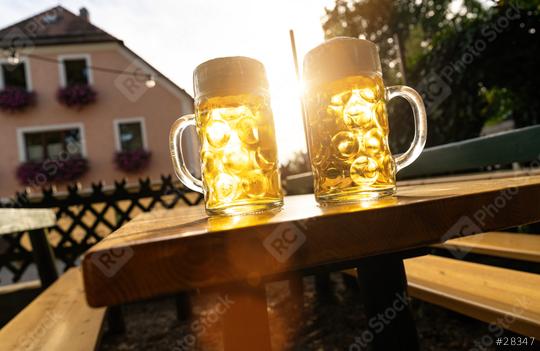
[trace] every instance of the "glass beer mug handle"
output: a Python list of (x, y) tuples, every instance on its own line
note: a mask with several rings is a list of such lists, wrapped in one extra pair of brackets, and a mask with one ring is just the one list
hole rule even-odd
[(194, 177), (186, 167), (182, 146), (182, 137), (186, 128), (190, 126), (195, 126), (195, 117), (193, 113), (188, 115), (185, 115), (177, 119), (172, 126), (169, 137), (169, 144), (171, 157), (176, 175), (177, 175), (181, 182), (188, 188), (199, 193), (203, 193), (202, 181)]
[(395, 157), (396, 171), (397, 172), (413, 163), (419, 156), (423, 150), (427, 139), (427, 116), (422, 98), (414, 89), (406, 86), (394, 86), (386, 88), (387, 101), (388, 101), (395, 97), (403, 97), (410, 103), (413, 113), (415, 125), (415, 133), (413, 141), (408, 150), (404, 153)]

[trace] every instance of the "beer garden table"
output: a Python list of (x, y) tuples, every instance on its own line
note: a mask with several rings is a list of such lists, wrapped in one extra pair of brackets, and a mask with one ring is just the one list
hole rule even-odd
[[(271, 350), (264, 282), (286, 278), (291, 279), (309, 274), (357, 268), (359, 284), (362, 291), (368, 317), (373, 316), (391, 306), (397, 295), (405, 292), (407, 285), (402, 259), (427, 254), (428, 246), (453, 237), (503, 229), (540, 220), (540, 176), (520, 176), (499, 179), (455, 178), (445, 182), (400, 186), (396, 196), (362, 203), (327, 207), (318, 207), (312, 194), (286, 197), (284, 208), (280, 211), (237, 217), (207, 217), (202, 206), (169, 210), (158, 210), (140, 215), (90, 249), (83, 259), (83, 271), (87, 300), (91, 307), (109, 306), (198, 289), (217, 289), (234, 302), (224, 314), (224, 345), (226, 350)], [(376, 346), (394, 350), (418, 349), (416, 330), (410, 311), (404, 308), (375, 338)]]

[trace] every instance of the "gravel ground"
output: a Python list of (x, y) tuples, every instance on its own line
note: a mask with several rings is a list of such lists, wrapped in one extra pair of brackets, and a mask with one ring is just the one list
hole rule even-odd
[[(370, 349), (353, 346), (363, 332), (367, 330), (367, 322), (358, 292), (350, 278), (336, 272), (331, 278), (333, 285), (331, 297), (323, 300), (317, 296), (313, 277), (304, 279), (304, 307), (299, 308), (290, 297), (287, 282), (272, 283), (267, 285), (269, 316), (273, 350), (283, 351), (326, 350), (368, 350)], [(221, 331), (221, 320), (213, 315), (212, 308), (220, 297), (214, 294), (200, 294), (193, 298), (193, 319), (189, 322), (180, 323), (176, 319), (175, 304), (172, 298), (144, 302), (125, 306), (124, 311), (127, 332), (122, 335), (112, 335), (106, 332), (103, 339), (101, 350), (134, 350), (157, 351), (165, 350), (214, 351), (222, 350)], [(411, 304), (417, 324), (422, 350), (431, 351), (469, 350), (482, 351), (497, 350), (491, 343), (495, 337), (486, 324), (429, 304), (413, 299)], [(200, 323), (196, 333), (192, 330), (193, 320)], [(519, 350), (515, 345), (502, 350)], [(504, 336), (515, 336), (506, 331)], [(540, 349), (530, 347), (525, 350)]]

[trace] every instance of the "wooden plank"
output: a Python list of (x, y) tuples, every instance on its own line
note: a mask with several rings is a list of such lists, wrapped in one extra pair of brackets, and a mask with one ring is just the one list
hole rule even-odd
[(56, 217), (53, 211), (49, 209), (0, 209), (0, 235), (29, 230), (46, 228), (54, 226), (56, 222)]
[(105, 314), (105, 308), (93, 309), (86, 304), (82, 283), (81, 273), (79, 269), (72, 268), (39, 296), (0, 331), (0, 350), (8, 350), (12, 351), (23, 350), (37, 350), (41, 351), (70, 350), (79, 351), (95, 349), (100, 338), (102, 325)]
[(540, 263), (540, 235), (499, 232), (489, 232), (468, 237), (464, 237), (450, 240), (442, 244), (436, 245), (436, 247), (443, 248), (499, 257)]
[(515, 170), (507, 170), (487, 172), (471, 173), (452, 176), (443, 176), (424, 178), (409, 180), (398, 181), (398, 186), (408, 186), (428, 184), (459, 182), (478, 180), (486, 180), (501, 179), (515, 177), (520, 177), (540, 175), (540, 168), (523, 168)]
[(268, 322), (266, 293), (264, 284), (252, 285), (244, 283), (233, 285), (223, 288), (223, 296), (230, 301), (230, 305), (225, 311), (223, 319), (223, 338), (225, 351), (272, 351), (271, 343), (270, 330)]
[(414, 297), (446, 308), (485, 322), (497, 324), (502, 327), (520, 334), (540, 338), (540, 282), (540, 275), (456, 260), (429, 255), (405, 260), (405, 266), (410, 294)]
[(30, 289), (28, 290), (39, 289), (41, 286), (41, 282), (38, 280), (30, 280), (32, 281), (20, 282), (2, 286), (0, 286), (0, 295), (13, 293), (21, 290), (25, 290)]
[[(397, 182), (398, 187), (418, 185), (442, 183), (459, 182), (478, 180), (484, 180), (501, 179), (513, 177), (533, 176), (540, 175), (540, 168), (523, 168), (515, 170), (506, 170), (487, 172), (482, 172), (472, 173), (450, 176), (442, 176), (421, 178), (410, 180), (402, 180)], [(313, 175), (310, 171), (305, 173), (299, 174), (287, 177), (287, 188), (290, 194), (296, 195), (313, 193)]]
[(439, 146), (426, 149), (414, 163), (399, 173), (399, 179), (410, 178), (420, 176), (430, 176), (452, 172), (476, 170), (487, 166), (498, 165), (509, 165), (515, 162), (526, 162), (538, 160), (540, 147), (540, 126), (533, 126), (511, 131)]
[[(275, 275), (317, 267), (351, 263), (365, 257), (430, 245), (458, 236), (496, 230), (540, 220), (540, 209), (537, 205), (540, 197), (540, 176), (434, 184), (399, 188), (397, 196), (366, 202), (328, 207), (318, 207), (312, 195), (286, 197), (284, 210), (237, 217), (207, 217), (202, 207), (155, 211), (141, 215), (90, 249), (83, 259), (83, 272), (88, 301), (91, 306), (114, 305), (160, 295), (224, 284), (250, 278), (271, 277)], [(495, 207), (496, 213), (487, 213), (485, 207)], [(464, 225), (468, 227), (467, 233), (461, 233)], [(484, 216), (475, 220), (479, 213)]]

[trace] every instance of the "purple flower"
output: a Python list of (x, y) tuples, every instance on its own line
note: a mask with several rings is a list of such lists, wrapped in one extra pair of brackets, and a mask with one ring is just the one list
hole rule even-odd
[(127, 151), (120, 151), (115, 154), (114, 161), (117, 167), (122, 170), (126, 172), (135, 172), (143, 169), (147, 167), (150, 161), (151, 156), (151, 152), (143, 149), (137, 149), (139, 150)]
[(81, 108), (96, 101), (97, 93), (91, 86), (84, 84), (78, 84), (74, 85), (71, 85), (58, 89), (57, 96), (58, 101), (63, 104), (69, 107)]
[(7, 111), (13, 112), (17, 111), (21, 111), (35, 102), (35, 92), (28, 92), (26, 89), (17, 87), (6, 87), (4, 90), (0, 91), (0, 108)]
[(77, 179), (84, 175), (89, 169), (88, 161), (86, 159), (79, 156), (74, 156), (64, 160), (54, 159), (49, 159), (42, 161), (28, 161), (20, 164), (16, 171), (16, 175), (21, 184), (25, 185), (40, 186), (44, 185), (47, 183), (72, 181)]

